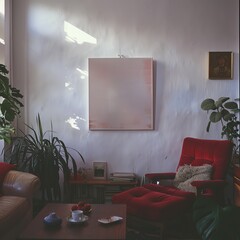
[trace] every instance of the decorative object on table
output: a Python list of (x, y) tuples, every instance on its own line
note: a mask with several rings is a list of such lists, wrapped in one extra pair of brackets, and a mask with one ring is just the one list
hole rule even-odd
[(131, 172), (113, 172), (112, 174), (111, 172), (109, 179), (112, 181), (127, 182), (131, 182), (136, 181), (136, 174)]
[(153, 58), (89, 58), (89, 126), (90, 130), (153, 130), (154, 126), (153, 121), (153, 64)]
[(92, 211), (92, 207), (91, 204), (87, 203), (83, 201), (81, 201), (76, 204), (72, 205), (71, 210), (71, 211), (78, 210), (82, 210), (83, 212), (83, 214), (88, 214)]
[(62, 221), (63, 220), (59, 217), (57, 215), (55, 212), (50, 213), (48, 216), (47, 215), (44, 219), (44, 223), (48, 226), (55, 227), (61, 225)]
[(209, 79), (214, 79), (221, 80), (232, 79), (233, 77), (233, 52), (209, 52)]
[(76, 180), (82, 180), (91, 179), (93, 174), (92, 172), (93, 172), (92, 168), (89, 168), (79, 167), (77, 171), (77, 175), (72, 177)]
[(77, 204), (73, 205), (71, 208), (71, 213), (69, 217), (67, 217), (67, 221), (71, 224), (80, 224), (86, 222), (88, 220), (88, 216), (84, 215), (90, 213), (92, 209), (90, 204), (86, 203), (82, 201)]
[(3, 139), (6, 143), (10, 143), (11, 141), (11, 134), (14, 133), (15, 129), (13, 125), (12, 124), (15, 118), (15, 117), (20, 115), (20, 108), (24, 106), (20, 101), (20, 99), (24, 97), (23, 96), (20, 92), (20, 90), (16, 89), (17, 88), (11, 86), (10, 84), (9, 77), (8, 79), (7, 75), (9, 72), (4, 64), (0, 64), (0, 96), (1, 100), (0, 105), (0, 139)]
[(72, 220), (76, 222), (81, 221), (82, 221), (84, 214), (83, 216), (83, 211), (78, 209), (74, 210), (72, 210), (71, 215)]
[(98, 223), (99, 222), (103, 224), (108, 224), (120, 221), (124, 218), (117, 216), (112, 216), (108, 218), (104, 218), (98, 219)]
[(221, 138), (225, 137), (229, 140), (234, 144), (233, 153), (233, 159), (232, 163), (240, 163), (239, 155), (240, 143), (240, 127), (239, 114), (240, 110), (239, 105), (238, 103), (240, 99), (239, 98), (232, 100), (228, 97), (220, 97), (219, 99), (215, 101), (214, 99), (208, 98), (201, 102), (201, 109), (210, 113), (209, 120), (206, 130), (208, 132), (209, 132), (211, 124), (214, 123), (220, 123), (222, 127), (221, 130)]
[(88, 219), (88, 216), (84, 215), (81, 220), (80, 218), (78, 221), (74, 220), (72, 217), (67, 217), (67, 222), (71, 224), (75, 224), (73, 225), (77, 224), (81, 224), (85, 223)]
[(71, 172), (70, 167), (72, 167), (74, 176), (77, 174), (77, 169), (76, 162), (69, 150), (76, 152), (82, 161), (85, 162), (83, 157), (80, 152), (72, 148), (68, 148), (63, 141), (54, 135), (52, 124), (51, 125), (51, 130), (44, 132), (42, 126), (42, 125), (39, 113), (36, 118), (37, 129), (35, 129), (26, 124), (27, 128), (31, 131), (27, 134), (23, 133), (23, 137), (16, 138), (14, 142), (12, 147), (9, 162), (16, 164), (19, 170), (27, 171), (36, 175), (40, 178), (41, 182), (42, 200), (45, 201), (57, 201), (61, 200), (60, 173), (61, 171), (63, 174), (63, 179), (65, 184), (68, 180)]
[(106, 181), (107, 177), (107, 162), (93, 162), (93, 179), (105, 179)]

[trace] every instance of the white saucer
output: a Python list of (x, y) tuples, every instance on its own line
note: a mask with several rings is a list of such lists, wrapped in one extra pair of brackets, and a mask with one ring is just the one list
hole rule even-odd
[(120, 221), (124, 218), (117, 216), (112, 216), (109, 218), (104, 218), (98, 219), (98, 223), (99, 222), (103, 224), (109, 224), (115, 222)]
[(88, 216), (84, 215), (83, 218), (78, 220), (78, 221), (73, 219), (72, 217), (67, 217), (67, 220), (69, 223), (78, 224), (86, 222), (88, 220)]

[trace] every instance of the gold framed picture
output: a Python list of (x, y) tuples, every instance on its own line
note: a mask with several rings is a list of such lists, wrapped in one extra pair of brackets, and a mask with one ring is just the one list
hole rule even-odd
[(93, 179), (102, 179), (106, 180), (107, 178), (107, 162), (93, 162)]
[(222, 80), (233, 79), (233, 52), (209, 52), (209, 79), (216, 80)]

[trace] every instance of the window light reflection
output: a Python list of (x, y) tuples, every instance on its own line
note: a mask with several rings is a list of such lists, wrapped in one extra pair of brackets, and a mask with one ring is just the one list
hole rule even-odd
[(97, 44), (97, 39), (87, 33), (83, 31), (66, 21), (64, 21), (64, 31), (66, 34), (66, 38), (65, 36), (66, 41), (73, 42), (75, 42), (79, 44), (88, 43), (93, 44)]
[(76, 68), (77, 71), (81, 73), (81, 77), (79, 78), (84, 79), (87, 77), (88, 77), (88, 72), (80, 69), (78, 68)]
[(5, 45), (5, 43), (4, 39), (0, 38), (0, 43), (4, 45)]
[(1, 13), (4, 17), (5, 9), (5, 0), (0, 0), (0, 15)]
[(76, 118), (72, 117), (69, 117), (68, 120), (64, 121), (67, 123), (73, 128), (77, 130), (81, 130), (80, 129), (77, 124), (77, 121), (80, 120), (86, 122), (86, 120), (78, 116), (74, 117)]
[(71, 82), (65, 82), (65, 87), (69, 90), (73, 90), (73, 87), (71, 87)]

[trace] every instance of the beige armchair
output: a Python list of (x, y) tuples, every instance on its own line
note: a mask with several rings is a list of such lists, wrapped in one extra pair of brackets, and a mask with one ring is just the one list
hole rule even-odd
[(22, 230), (29, 222), (32, 218), (33, 209), (32, 206), (32, 200), (33, 196), (40, 187), (40, 181), (38, 177), (32, 174), (28, 173), (11, 170), (7, 174), (4, 179), (2, 190), (2, 196), (0, 196), (0, 232), (1, 240), (7, 240), (16, 239), (18, 235)]

